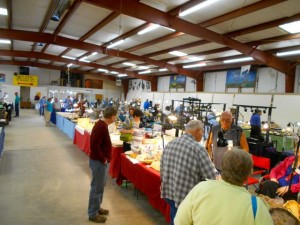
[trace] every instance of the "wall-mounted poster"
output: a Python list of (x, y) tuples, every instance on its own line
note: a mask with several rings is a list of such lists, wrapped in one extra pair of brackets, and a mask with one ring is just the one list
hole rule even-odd
[(85, 79), (85, 86), (83, 87), (88, 88), (103, 89), (103, 80), (87, 79)]
[(150, 92), (151, 90), (151, 83), (148, 81), (147, 81), (140, 79), (132, 79), (134, 80), (129, 80), (128, 89), (128, 91), (139, 91)]
[(229, 70), (227, 71), (226, 82), (226, 88), (238, 88), (251, 87), (255, 87), (256, 79), (257, 70), (243, 70), (242, 74), (240, 69), (235, 69), (237, 70)]
[(186, 76), (182, 75), (171, 75), (170, 78), (170, 84), (169, 86), (170, 92), (183, 92), (185, 91), (186, 81)]

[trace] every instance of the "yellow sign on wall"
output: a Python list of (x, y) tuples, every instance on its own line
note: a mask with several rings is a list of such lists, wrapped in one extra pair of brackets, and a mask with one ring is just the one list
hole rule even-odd
[(38, 76), (28, 75), (14, 75), (13, 78), (13, 85), (20, 86), (34, 87), (38, 85)]

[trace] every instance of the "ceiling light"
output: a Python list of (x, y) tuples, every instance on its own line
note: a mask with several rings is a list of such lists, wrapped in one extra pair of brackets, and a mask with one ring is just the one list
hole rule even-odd
[(141, 69), (146, 70), (150, 68), (149, 66), (140, 66), (137, 68)]
[(282, 56), (295, 55), (300, 54), (300, 50), (296, 50), (292, 51), (282, 52), (276, 54), (276, 56)]
[(187, 65), (183, 66), (183, 68), (190, 68), (201, 67), (206, 66), (206, 63), (199, 63), (195, 64)]
[(158, 28), (159, 27), (161, 26), (157, 24), (151, 24), (151, 25), (144, 29), (138, 32), (138, 35), (142, 35), (153, 30)]
[(10, 44), (12, 42), (9, 40), (2, 40), (4, 39), (0, 40), (0, 44)]
[(74, 64), (71, 63), (66, 66), (69, 67), (70, 67)]
[(99, 54), (97, 52), (93, 52), (91, 55), (93, 56)]
[(190, 56), (189, 59), (189, 60), (194, 61), (199, 61), (203, 60), (203, 58), (194, 56)]
[(300, 32), (300, 21), (297, 21), (293, 22), (281, 25), (279, 27), (287, 31), (288, 32), (293, 34), (298, 33)]
[(188, 54), (178, 51), (172, 51), (168, 53), (170, 54), (181, 57), (181, 56), (185, 56)]
[(200, 3), (184, 11), (179, 13), (179, 16), (182, 17), (187, 15), (200, 9), (212, 4), (217, 1), (219, 0), (207, 0), (205, 1)]
[(241, 62), (255, 60), (251, 57), (243, 57), (245, 58), (240, 58), (228, 60), (225, 60), (222, 62), (226, 63), (230, 63)]
[(75, 57), (71, 57), (69, 56), (63, 55), (62, 58), (67, 58), (68, 59), (75, 60), (76, 58)]
[(158, 70), (161, 72), (166, 71), (168, 71), (168, 69), (164, 68), (162, 68)]
[(105, 69), (100, 68), (96, 70), (103, 72), (108, 73), (109, 71)]
[(107, 48), (111, 48), (115, 46), (119, 45), (125, 41), (126, 40), (122, 39), (118, 41), (107, 46)]
[(125, 74), (118, 74), (118, 77), (127, 77), (129, 75)]
[(137, 73), (139, 74), (146, 74), (151, 73), (151, 70), (147, 70), (143, 71)]
[(114, 74), (118, 74), (118, 72), (114, 71), (110, 71), (110, 73)]
[(90, 63), (90, 61), (85, 59), (89, 58), (86, 56), (81, 58), (80, 57), (79, 61)]
[(122, 63), (123, 65), (130, 66), (135, 66), (137, 65), (132, 63), (126, 62)]
[(8, 15), (7, 9), (3, 8), (0, 8), (0, 15)]

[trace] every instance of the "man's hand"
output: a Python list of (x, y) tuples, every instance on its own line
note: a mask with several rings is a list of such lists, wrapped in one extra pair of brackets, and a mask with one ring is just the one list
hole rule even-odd
[(278, 180), (276, 178), (272, 178), (269, 180), (277, 183), (278, 183)]

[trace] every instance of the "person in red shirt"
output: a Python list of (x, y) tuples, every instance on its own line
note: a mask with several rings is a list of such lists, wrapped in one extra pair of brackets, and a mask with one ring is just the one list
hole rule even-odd
[(108, 129), (108, 125), (114, 122), (116, 118), (117, 114), (117, 109), (113, 107), (109, 107), (104, 110), (103, 114), (103, 118), (97, 122), (94, 126), (92, 130), (90, 141), (90, 146), (89, 163), (92, 174), (92, 178), (89, 198), (88, 211), (89, 220), (98, 223), (104, 223), (107, 219), (105, 216), (109, 214), (109, 210), (101, 208), (102, 198), (103, 200), (104, 187), (106, 182), (108, 169), (111, 158), (111, 150), (112, 146), (110, 138)]

